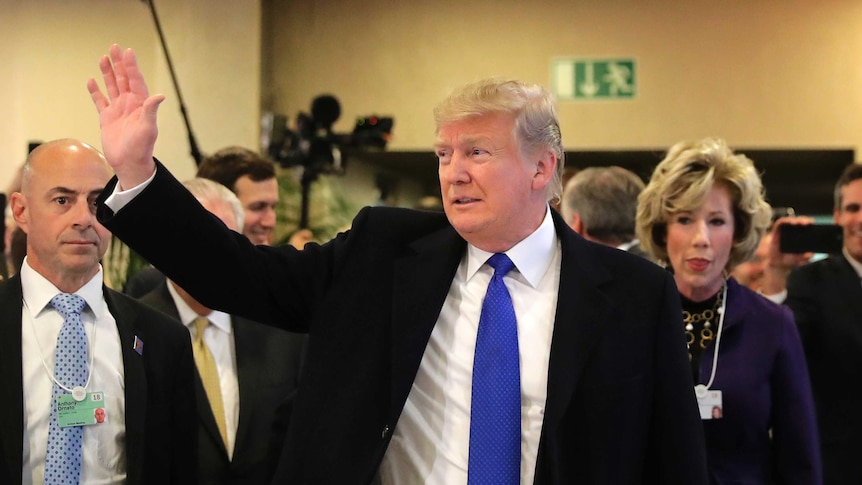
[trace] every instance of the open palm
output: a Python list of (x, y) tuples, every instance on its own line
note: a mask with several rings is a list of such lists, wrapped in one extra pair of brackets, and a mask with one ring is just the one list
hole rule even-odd
[(164, 99), (163, 95), (149, 96), (146, 84), (138, 67), (134, 53), (130, 48), (124, 51), (116, 44), (110, 48), (110, 58), (104, 55), (99, 61), (107, 93), (107, 97), (101, 91), (95, 80), (91, 78), (86, 84), (99, 114), (102, 137), (102, 147), (105, 156), (118, 175), (122, 186), (128, 188), (146, 180), (154, 171), (153, 152), (158, 132), (157, 119), (158, 106)]

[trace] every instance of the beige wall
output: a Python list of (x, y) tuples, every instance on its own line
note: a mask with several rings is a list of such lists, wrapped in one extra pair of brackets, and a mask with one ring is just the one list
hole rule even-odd
[[(98, 61), (112, 43), (134, 47), (151, 91), (164, 93), (169, 97), (160, 110), (160, 134), (156, 152), (181, 179), (192, 176), (195, 170), (177, 100), (147, 3), (133, 0), (0, 0), (0, 63), (3, 67), (0, 84), (0, 192), (4, 191), (16, 167), (24, 160), (28, 141), (69, 137), (80, 138), (100, 148), (98, 118), (86, 88), (86, 79), (99, 76)], [(257, 148), (259, 144), (260, 5), (258, 0), (184, 0), (180, 2), (155, 1), (158, 12), (199, 147), (204, 152), (211, 152), (225, 145), (236, 144)]]
[[(735, 147), (779, 148), (812, 147), (862, 148), (862, 26), (862, 3), (857, 0), (640, 1), (556, 0), (440, 0), (423, 2), (310, 0), (188, 0), (156, 2), (199, 146), (204, 153), (232, 143), (257, 148), (260, 109), (280, 111), (293, 117), (299, 110), (308, 111), (311, 98), (326, 91), (340, 97), (344, 114), (335, 130), (349, 132), (356, 116), (374, 113), (396, 117), (391, 150), (428, 150), (433, 140), (432, 107), (454, 86), (489, 75), (512, 76), (550, 86), (550, 65), (556, 57), (632, 57), (638, 62), (638, 97), (632, 101), (559, 104), (564, 143), (570, 149), (663, 148), (680, 139), (712, 135), (723, 136)], [(99, 145), (97, 116), (85, 88), (86, 78), (98, 75), (97, 60), (112, 42), (135, 47), (152, 91), (169, 95), (161, 110), (161, 132), (156, 152), (181, 179), (193, 175), (194, 167), (170, 78), (146, 3), (132, 0), (0, 0), (0, 65), (4, 66), (0, 82), (0, 182), (3, 187), (26, 154), (26, 141), (71, 136)], [(354, 165), (343, 184), (355, 203), (374, 202), (373, 170)]]
[(857, 0), (754, 0), (717, 2), (710, 0), (545, 0), (440, 0), (423, 2), (311, 0), (263, 0), (266, 22), (273, 24), (271, 40), (264, 47), (266, 68), (263, 107), (294, 114), (307, 109), (312, 96), (328, 91), (340, 97), (344, 113), (336, 129), (350, 130), (355, 116), (377, 112), (395, 116), (395, 135), (390, 149), (427, 149), (433, 141), (432, 106), (453, 86), (491, 75), (512, 76), (550, 86), (550, 66), (554, 57), (635, 57), (639, 78), (637, 99), (630, 101), (576, 103), (563, 101), (559, 107), (565, 146), (570, 149), (663, 148), (680, 139), (712, 135), (725, 137), (732, 146), (765, 148), (822, 147), (862, 147), (862, 3)]

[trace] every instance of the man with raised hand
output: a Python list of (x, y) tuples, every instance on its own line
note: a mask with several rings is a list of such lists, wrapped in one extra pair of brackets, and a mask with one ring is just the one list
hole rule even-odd
[(99, 112), (105, 150), (117, 173), (98, 206), (100, 221), (205, 305), (272, 325), (310, 333), (310, 345), (282, 459), (273, 481), (280, 483), (466, 483), (707, 484), (703, 438), (685, 346), (678, 293), (670, 275), (649, 261), (584, 239), (574, 233), (547, 202), (560, 196), (563, 151), (553, 98), (545, 89), (513, 80), (484, 80), (458, 89), (435, 108), (439, 175), (445, 214), (381, 207), (360, 210), (350, 229), (324, 245), (308, 243), (303, 250), (255, 246), (208, 215), (153, 156), (157, 108), (163, 96), (149, 96), (132, 51), (115, 47), (100, 62), (108, 97), (92, 79), (88, 87)]

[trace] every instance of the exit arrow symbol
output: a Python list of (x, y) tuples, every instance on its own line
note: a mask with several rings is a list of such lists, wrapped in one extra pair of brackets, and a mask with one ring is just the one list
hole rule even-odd
[(592, 62), (586, 62), (585, 65), (585, 81), (580, 84), (579, 88), (582, 93), (587, 97), (593, 97), (597, 93), (599, 89), (599, 85), (595, 83), (594, 74), (594, 68)]

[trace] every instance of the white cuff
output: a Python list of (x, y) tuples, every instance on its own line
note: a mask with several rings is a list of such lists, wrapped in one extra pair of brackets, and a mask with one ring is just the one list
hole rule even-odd
[(112, 194), (105, 199), (105, 205), (114, 211), (115, 214), (131, 201), (153, 181), (156, 173), (156, 170), (147, 180), (132, 188), (127, 190), (119, 190), (119, 183), (115, 184)]

